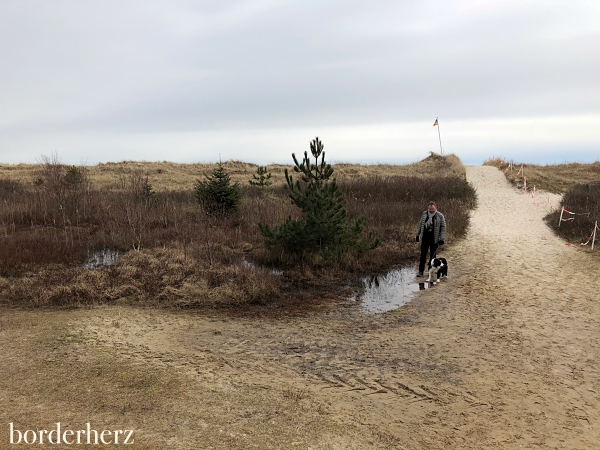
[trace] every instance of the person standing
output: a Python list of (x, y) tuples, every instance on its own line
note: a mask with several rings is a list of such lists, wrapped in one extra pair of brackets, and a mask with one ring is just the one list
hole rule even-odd
[(422, 213), (416, 237), (416, 242), (419, 242), (421, 236), (421, 252), (418, 272), (417, 276), (423, 276), (428, 251), (430, 255), (428, 266), (430, 266), (430, 261), (436, 257), (436, 253), (439, 246), (443, 245), (445, 241), (446, 229), (446, 224), (444, 216), (437, 210), (437, 206), (434, 201), (429, 202), (427, 210)]

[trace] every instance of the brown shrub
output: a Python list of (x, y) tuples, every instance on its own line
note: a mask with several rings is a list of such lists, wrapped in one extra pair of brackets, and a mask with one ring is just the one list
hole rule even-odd
[[(156, 190), (150, 202), (144, 193), (146, 174), (125, 163), (114, 166), (112, 188), (93, 189), (89, 186), (74, 210), (60, 209), (48, 190), (33, 186), (23, 190), (15, 189), (5, 199), (0, 215), (0, 275), (7, 277), (0, 287), (4, 301), (35, 306), (48, 305), (79, 305), (119, 301), (140, 302), (188, 307), (212, 304), (264, 303), (279, 297), (284, 280), (306, 280), (310, 282), (339, 283), (349, 274), (385, 269), (418, 255), (418, 247), (414, 242), (417, 222), (428, 201), (436, 200), (448, 223), (448, 242), (464, 236), (468, 225), (468, 210), (475, 205), (474, 189), (463, 179), (464, 168), (456, 157), (432, 155), (422, 162), (407, 166), (382, 166), (336, 165), (340, 170), (339, 184), (344, 193), (349, 218), (366, 216), (368, 227), (381, 241), (381, 246), (361, 260), (350, 257), (328, 268), (287, 266), (284, 277), (244, 264), (244, 258), (266, 265), (275, 263), (263, 250), (264, 242), (257, 223), (279, 223), (288, 217), (297, 218), (300, 210), (291, 204), (282, 184), (261, 190), (243, 183), (243, 200), (238, 212), (225, 219), (217, 219), (202, 212), (194, 199), (191, 182), (186, 190), (169, 190), (152, 180)], [(118, 250), (123, 255), (117, 263), (100, 270), (85, 269), (81, 266), (90, 252), (106, 248)], [(162, 174), (176, 177), (178, 165), (160, 163)], [(238, 162), (231, 167), (241, 173), (252, 165)], [(108, 176), (107, 164), (90, 169), (90, 173), (101, 168), (104, 176)], [(359, 169), (375, 175), (354, 176), (352, 172)]]
[[(380, 239), (380, 246), (358, 260), (349, 255), (344, 259), (326, 270), (340, 273), (382, 270), (394, 265), (417, 257), (420, 248), (414, 242), (418, 221), (428, 202), (434, 199), (446, 219), (448, 228), (447, 240), (451, 242), (464, 236), (467, 230), (469, 221), (469, 210), (475, 206), (476, 196), (474, 188), (463, 179), (451, 177), (428, 178), (393, 176), (385, 177), (365, 177), (343, 180), (338, 183), (344, 194), (349, 218), (353, 219), (363, 215), (367, 220), (368, 230)], [(266, 252), (254, 252), (254, 258), (262, 264), (267, 265), (281, 264), (288, 269), (294, 269), (294, 261), (279, 257), (275, 259)]]
[[(572, 243), (585, 243), (590, 236), (597, 220), (600, 224), (600, 182), (594, 182), (585, 184), (578, 184), (572, 187), (564, 194), (560, 205), (571, 211), (581, 213), (589, 213), (589, 216), (574, 216), (574, 220), (567, 222), (563, 222), (558, 226), (560, 215), (560, 209), (548, 214), (545, 218), (548, 224), (559, 236)], [(596, 231), (596, 245), (600, 245), (600, 232)]]

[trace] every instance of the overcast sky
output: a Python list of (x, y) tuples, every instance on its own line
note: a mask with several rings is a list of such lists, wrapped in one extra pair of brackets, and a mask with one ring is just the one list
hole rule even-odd
[(250, 0), (246, 1), (0, 0), (0, 163), (34, 162), (42, 155), (56, 151), (64, 162), (73, 163), (146, 159), (193, 162), (237, 159), (259, 163), (291, 162), (290, 153), (306, 151), (315, 135), (323, 140), (329, 161), (403, 163), (417, 160), (440, 148), (434, 121), (438, 116), (444, 152), (454, 152), (467, 163), (478, 163), (494, 155), (529, 162), (593, 161), (600, 159), (600, 0), (518, 0), (320, 1)]

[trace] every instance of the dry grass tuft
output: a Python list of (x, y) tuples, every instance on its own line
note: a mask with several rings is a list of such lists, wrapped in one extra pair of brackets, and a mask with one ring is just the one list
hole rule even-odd
[(290, 400), (294, 402), (299, 402), (306, 398), (307, 398), (308, 394), (306, 390), (305, 389), (289, 388), (291, 389), (286, 389), (282, 391), (282, 396), (285, 398)]
[(44, 270), (10, 280), (4, 279), (6, 298), (12, 302), (29, 306), (80, 306), (92, 304), (122, 302), (188, 307), (208, 305), (232, 305), (266, 303), (279, 297), (279, 280), (277, 276), (263, 269), (257, 269), (241, 264), (203, 266), (180, 251), (172, 249), (150, 249), (128, 252), (116, 263), (102, 270), (91, 270), (80, 267), (63, 268), (59, 270)]

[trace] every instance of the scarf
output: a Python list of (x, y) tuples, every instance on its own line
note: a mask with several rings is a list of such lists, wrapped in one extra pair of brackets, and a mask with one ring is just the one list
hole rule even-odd
[(425, 227), (426, 229), (431, 231), (433, 227), (433, 220), (432, 220), (436, 213), (431, 213), (428, 211), (427, 210), (428, 216), (428, 218), (425, 224)]

